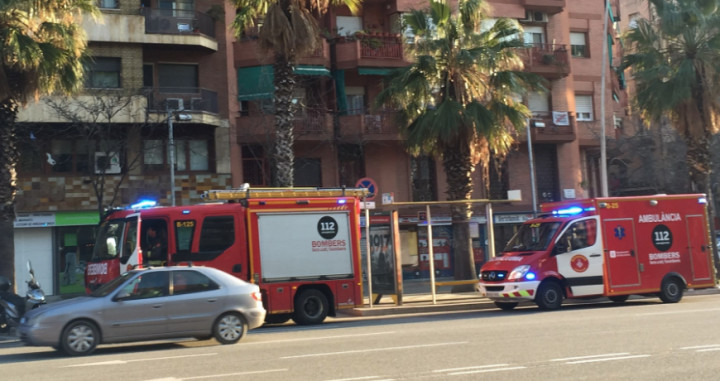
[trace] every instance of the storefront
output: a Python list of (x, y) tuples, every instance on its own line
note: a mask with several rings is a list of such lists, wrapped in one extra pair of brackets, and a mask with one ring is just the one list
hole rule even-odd
[(24, 285), (29, 276), (26, 266), (27, 261), (31, 261), (35, 274), (46, 294), (51, 295), (74, 295), (84, 293), (84, 273), (85, 265), (92, 255), (99, 217), (98, 212), (84, 211), (71, 212), (18, 213), (14, 224), (15, 230), (14, 238), (15, 244), (15, 266), (16, 280), (19, 292), (25, 292), (20, 285)]

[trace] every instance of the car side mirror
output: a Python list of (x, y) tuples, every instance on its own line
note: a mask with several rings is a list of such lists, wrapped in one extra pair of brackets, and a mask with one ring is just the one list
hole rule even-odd
[(122, 301), (130, 298), (131, 296), (131, 294), (129, 292), (125, 291), (121, 291), (115, 296), (114, 300), (117, 301)]

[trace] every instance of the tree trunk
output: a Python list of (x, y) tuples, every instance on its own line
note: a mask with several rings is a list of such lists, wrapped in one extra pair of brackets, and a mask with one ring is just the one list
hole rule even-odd
[(18, 159), (16, 128), (15, 123), (18, 110), (17, 103), (13, 100), (5, 100), (0, 105), (0, 275), (7, 277), (15, 284), (15, 260), (14, 243), (15, 197), (17, 190), (16, 164)]
[(293, 93), (295, 86), (295, 78), (291, 62), (293, 57), (287, 57), (280, 55), (276, 55), (275, 63), (273, 64), (275, 93), (274, 97), (275, 105), (275, 142), (273, 156), (274, 171), (273, 172), (273, 186), (282, 187), (292, 187), (294, 183), (294, 115)]
[[(452, 244), (454, 264), (454, 279), (461, 280), (477, 279), (472, 248), (472, 242), (469, 225), (472, 214), (471, 204), (456, 204), (451, 206), (453, 239)], [(474, 168), (471, 160), (470, 149), (461, 145), (444, 148), (443, 157), (443, 163), (447, 176), (448, 189), (447, 194), (449, 200), (467, 200), (471, 198), (472, 188), (472, 182), (471, 175)], [(452, 292), (467, 292), (476, 290), (474, 285), (459, 285), (452, 288)]]

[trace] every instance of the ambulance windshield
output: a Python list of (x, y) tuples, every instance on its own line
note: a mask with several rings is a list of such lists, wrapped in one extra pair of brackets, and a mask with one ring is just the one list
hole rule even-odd
[(97, 262), (116, 258), (120, 259), (121, 263), (126, 263), (130, 255), (134, 249), (137, 235), (137, 217), (132, 218), (111, 220), (103, 222), (100, 226), (93, 252), (91, 262)]
[(545, 250), (549, 245), (553, 237), (561, 225), (561, 222), (540, 222), (523, 224), (515, 235), (511, 239), (502, 252), (535, 251)]

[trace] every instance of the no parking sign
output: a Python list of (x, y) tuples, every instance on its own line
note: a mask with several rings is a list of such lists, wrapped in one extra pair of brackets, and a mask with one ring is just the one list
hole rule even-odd
[(377, 193), (378, 188), (376, 182), (372, 179), (368, 177), (366, 177), (358, 180), (356, 184), (356, 187), (361, 188), (367, 188), (369, 192), (369, 194), (366, 198), (366, 200), (374, 200), (375, 197)]

